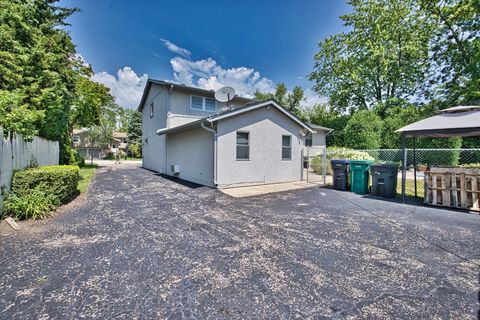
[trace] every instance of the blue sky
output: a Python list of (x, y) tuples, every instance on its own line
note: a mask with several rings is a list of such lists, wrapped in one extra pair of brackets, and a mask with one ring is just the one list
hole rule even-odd
[[(224, 85), (233, 85), (240, 95), (251, 95), (256, 88), (265, 91), (272, 90), (276, 83), (283, 82), (290, 88), (297, 84), (308, 90), (313, 85), (304, 78), (312, 69), (314, 55), (317, 50), (317, 43), (325, 37), (343, 30), (339, 16), (348, 12), (350, 8), (344, 1), (334, 0), (274, 1), (151, 1), (144, 0), (129, 1), (62, 0), (59, 4), (70, 7), (79, 7), (82, 11), (67, 20), (73, 25), (68, 27), (78, 51), (97, 73), (94, 79), (110, 87), (120, 104), (130, 107), (136, 107), (146, 78), (170, 80), (211, 89)], [(307, 90), (310, 104), (317, 99), (312, 92)]]

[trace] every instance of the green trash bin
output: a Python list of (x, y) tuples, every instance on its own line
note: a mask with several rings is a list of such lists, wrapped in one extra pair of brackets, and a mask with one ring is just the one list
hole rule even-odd
[(373, 162), (373, 160), (350, 160), (350, 191), (362, 195), (368, 193), (369, 181), (369, 167)]

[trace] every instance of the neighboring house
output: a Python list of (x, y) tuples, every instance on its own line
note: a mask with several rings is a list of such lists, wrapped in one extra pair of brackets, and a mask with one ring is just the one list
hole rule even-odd
[(103, 158), (110, 154), (117, 154), (117, 152), (126, 152), (127, 140), (127, 133), (121, 132), (113, 132), (113, 136), (107, 148), (100, 148), (97, 143), (93, 142), (90, 137), (88, 129), (83, 128), (81, 129), (74, 129), (72, 138), (74, 146), (79, 152), (83, 156), (88, 159), (92, 157), (95, 158)]
[[(303, 152), (306, 137), (317, 134), (324, 137), (329, 128), (322, 128), (319, 132), (293, 115), (273, 99), (260, 102), (236, 96), (230, 103), (230, 107), (215, 100), (213, 91), (149, 79), (147, 83), (138, 109), (143, 115), (143, 167), (169, 175), (208, 186), (224, 188), (229, 187), (295, 181), (301, 180), (303, 172)], [(323, 140), (312, 136), (312, 143)]]
[(114, 154), (120, 153), (125, 154), (127, 150), (127, 142), (128, 134), (124, 132), (113, 132), (112, 136), (113, 138), (109, 146), (110, 150), (107, 151)]

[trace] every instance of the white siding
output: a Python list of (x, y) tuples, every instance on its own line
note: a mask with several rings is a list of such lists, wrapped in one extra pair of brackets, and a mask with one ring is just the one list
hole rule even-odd
[(187, 115), (175, 114), (169, 113), (168, 115), (167, 124), (167, 128), (171, 128), (189, 123), (190, 122), (195, 121), (201, 118), (202, 117), (191, 116)]
[(326, 145), (326, 135), (324, 132), (320, 132), (318, 133), (314, 133), (312, 136), (312, 146), (322, 146)]
[[(152, 170), (159, 172), (164, 172), (165, 168), (165, 137), (156, 135), (156, 130), (166, 127), (167, 109), (169, 96), (166, 89), (162, 86), (153, 84), (148, 95), (143, 109), (142, 118), (142, 124), (143, 128), (142, 133), (142, 141), (143, 167)], [(154, 115), (152, 119), (150, 116), (150, 105), (153, 101), (154, 105)]]
[(214, 161), (214, 141), (213, 134), (203, 129), (198, 129), (166, 136), (167, 164), (167, 169), (166, 174), (173, 175), (171, 170), (171, 165), (180, 165), (180, 171), (179, 178), (197, 183), (214, 187), (214, 175), (213, 171)]
[[(59, 161), (59, 143), (56, 141), (51, 141), (36, 137), (30, 142), (25, 142), (21, 135), (14, 135), (5, 139), (3, 135), (3, 132), (0, 127), (0, 187), (5, 186), (10, 187), (13, 171), (19, 169), (25, 168), (35, 161), (39, 166), (52, 165), (58, 165)], [(0, 210), (1, 212), (2, 199), (0, 193)]]
[[(297, 181), (301, 180), (302, 169), (302, 148), (304, 144), (304, 139), (301, 133), (301, 127), (286, 117), (274, 108), (268, 109), (262, 108), (243, 115), (223, 120), (218, 123), (218, 155), (217, 182), (219, 187), (230, 187), (242, 185), (250, 185)], [(250, 159), (246, 161), (236, 161), (236, 134), (237, 130), (249, 132)], [(281, 160), (282, 144), (282, 135), (292, 135), (292, 158), (289, 162)]]

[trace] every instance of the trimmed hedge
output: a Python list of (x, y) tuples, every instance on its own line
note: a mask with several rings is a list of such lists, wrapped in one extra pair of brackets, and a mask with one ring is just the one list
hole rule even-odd
[(58, 206), (66, 201), (77, 193), (77, 189), (79, 178), (79, 166), (63, 165), (59, 166), (46, 166), (21, 170), (15, 173), (12, 180), (12, 191), (16, 196), (21, 197), (26, 196), (32, 192), (32, 190), (36, 190), (52, 198), (54, 206)]

